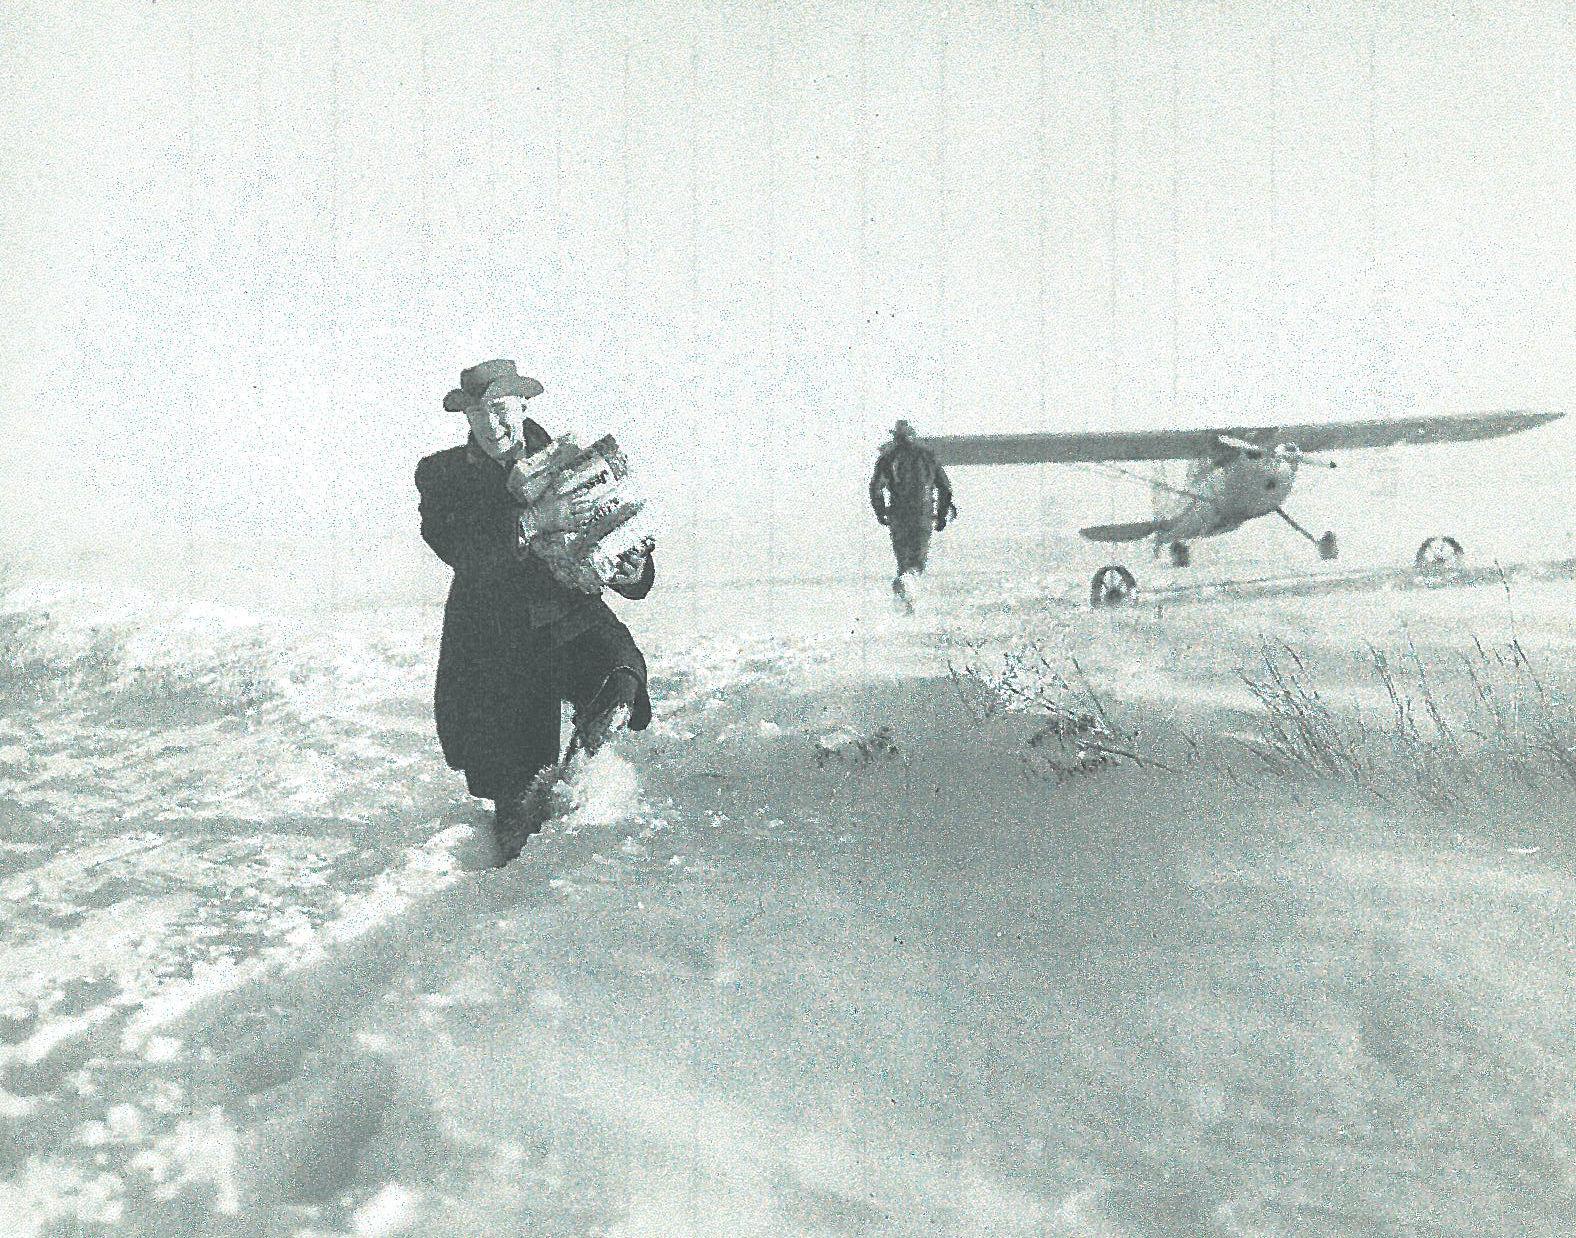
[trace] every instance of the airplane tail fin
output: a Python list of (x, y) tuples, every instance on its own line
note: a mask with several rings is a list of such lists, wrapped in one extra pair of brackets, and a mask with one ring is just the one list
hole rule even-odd
[(1134, 542), (1142, 540), (1159, 532), (1165, 527), (1161, 520), (1129, 523), (1093, 526), (1081, 529), (1079, 534), (1090, 541), (1109, 543)]

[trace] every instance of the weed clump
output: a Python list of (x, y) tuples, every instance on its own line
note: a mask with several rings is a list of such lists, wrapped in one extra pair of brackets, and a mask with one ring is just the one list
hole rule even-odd
[(817, 738), (814, 753), (815, 764), (819, 769), (834, 764), (842, 764), (858, 767), (867, 766), (879, 761), (897, 760), (902, 757), (890, 725), (882, 724), (869, 734), (841, 727)]
[(1338, 709), (1320, 689), (1306, 661), (1289, 644), (1262, 643), (1258, 662), (1241, 676), (1258, 705), (1256, 733), (1239, 741), (1260, 767), (1281, 776), (1339, 781), (1382, 803), (1411, 798), (1444, 810), (1493, 799), (1510, 783), (1538, 790), (1576, 786), (1576, 718), (1569, 695), (1549, 686), (1517, 639), (1496, 648), (1474, 638), (1471, 648), (1425, 658), (1410, 638), (1398, 653), (1367, 644), (1357, 658), (1358, 703)]
[(961, 665), (948, 661), (948, 672), (961, 703), (975, 724), (980, 726), (1014, 715), (1029, 717), (1034, 724), (1020, 756), (1025, 777), (1049, 777), (1059, 781), (1091, 775), (1121, 762), (1168, 770), (1165, 764), (1142, 753), (1137, 729), (1115, 718), (1075, 657), (1068, 659), (1066, 672), (1056, 667), (1038, 643), (1030, 643), (1025, 649), (1005, 651), (994, 663), (987, 663), (979, 646), (972, 646)]

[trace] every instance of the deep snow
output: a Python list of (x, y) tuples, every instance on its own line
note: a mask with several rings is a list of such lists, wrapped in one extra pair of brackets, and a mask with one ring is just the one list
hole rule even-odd
[[(1562, 801), (1523, 789), (1456, 815), (1265, 777), (1232, 745), (1253, 710), (1241, 676), (1267, 640), (1301, 650), (1338, 701), (1373, 693), (1350, 669), (1363, 644), (1409, 637), (1429, 658), (1515, 637), (1556, 682), (1576, 673), (1566, 619), (1576, 588), (1555, 579), (1475, 588), (1229, 600), (1100, 616), (1084, 610), (1081, 579), (1038, 578), (1004, 593), (985, 578), (938, 575), (915, 619), (893, 616), (881, 582), (761, 589), (629, 608), (651, 654), (659, 721), (580, 771), (562, 815), (515, 866), (487, 869), (483, 814), (439, 759), (426, 714), (438, 612), (418, 607), (306, 619), (216, 611), (42, 584), (11, 591), (4, 604), (7, 667), (0, 679), (0, 883), (0, 1233), (129, 1234), (1564, 1234), (1575, 1211), (1571, 832)], [(1031, 642), (1078, 667), (1150, 755), (1181, 772), (1122, 765), (1059, 781), (1024, 764), (1026, 719), (972, 720), (946, 669)], [(894, 749), (857, 745), (885, 725)]]

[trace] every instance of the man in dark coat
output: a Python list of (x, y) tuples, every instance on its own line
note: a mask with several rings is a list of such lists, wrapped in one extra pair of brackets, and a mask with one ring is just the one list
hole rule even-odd
[(914, 577), (925, 571), (931, 532), (944, 530), (949, 520), (958, 515), (948, 478), (930, 449), (919, 442), (912, 426), (905, 420), (897, 421), (890, 440), (882, 449), (869, 484), (870, 500), (878, 522), (889, 527), (898, 573), (893, 582), (894, 593), (912, 610), (911, 585)]
[[(547, 446), (551, 436), (524, 413), (524, 401), (543, 391), (539, 382), (518, 375), (513, 361), (497, 360), (467, 369), (444, 403), (447, 410), (465, 412), (472, 428), (467, 443), (424, 457), (416, 469), (423, 540), (455, 572), (446, 603), (435, 690), (435, 722), (447, 765), (464, 772), (470, 794), (494, 801), (499, 863), (508, 863), (545, 821), (545, 797), (536, 777), (560, 760), (562, 701), (574, 705), (576, 746), (592, 752), (618, 725), (643, 730), (652, 718), (645, 661), (629, 630), (617, 619), (601, 597), (576, 591), (560, 582), (528, 548), (532, 533), (546, 531), (539, 510), (520, 505), (505, 485), (513, 460)], [(654, 584), (654, 558), (648, 553), (626, 564), (610, 586), (629, 599), (645, 598)]]

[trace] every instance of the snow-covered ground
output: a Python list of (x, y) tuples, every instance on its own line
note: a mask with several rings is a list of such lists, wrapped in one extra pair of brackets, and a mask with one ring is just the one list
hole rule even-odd
[[(439, 612), (418, 607), (302, 618), (229, 612), (39, 583), (12, 590), (0, 610), (0, 1234), (59, 1235), (1566, 1234), (1576, 1209), (1576, 1023), (1570, 787), (1485, 768), (1496, 748), (1459, 757), (1478, 790), (1459, 805), (1274, 770), (1253, 755), (1265, 659), (1296, 655), (1333, 710), (1380, 719), (1393, 704), (1368, 668), (1377, 649), (1437, 674), (1521, 649), (1558, 719), (1575, 663), (1570, 582), (1205, 602), (1090, 613), (1082, 577), (1032, 579), (1004, 593), (985, 576), (940, 575), (913, 619), (894, 615), (881, 581), (673, 593), (627, 610), (651, 657), (658, 721), (580, 770), (559, 818), (506, 870), (486, 868), (485, 814), (441, 763), (427, 713)], [(980, 677), (1028, 651), (1110, 715), (1110, 742), (1142, 758), (1059, 773), (1028, 714), (981, 711)]]

